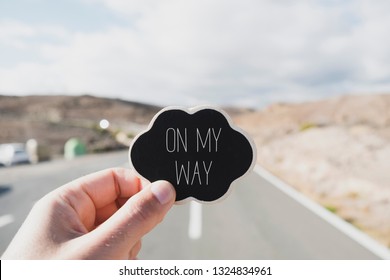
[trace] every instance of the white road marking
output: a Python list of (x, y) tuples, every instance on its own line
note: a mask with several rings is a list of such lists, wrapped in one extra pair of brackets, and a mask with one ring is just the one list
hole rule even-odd
[(14, 222), (14, 216), (9, 214), (1, 216), (0, 217), (0, 228), (5, 226), (13, 222)]
[(311, 200), (277, 177), (257, 164), (254, 169), (255, 172), (273, 185), (287, 195), (327, 222), (342, 232), (356, 242), (380, 258), (385, 259), (390, 259), (390, 251), (384, 246), (364, 233), (342, 219)]
[(188, 234), (190, 239), (195, 240), (200, 239), (202, 235), (202, 204), (199, 203), (191, 200), (190, 204), (189, 223)]

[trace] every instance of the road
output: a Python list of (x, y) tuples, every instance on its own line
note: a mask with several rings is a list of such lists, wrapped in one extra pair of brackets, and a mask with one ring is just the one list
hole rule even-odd
[[(309, 209), (276, 187), (257, 173), (253, 172), (247, 176), (235, 182), (230, 196), (216, 204), (203, 205), (193, 202), (182, 205), (175, 205), (161, 224), (143, 240), (143, 246), (139, 258), (144, 259), (377, 259), (379, 256)], [(97, 155), (91, 155), (78, 158), (72, 161), (58, 160), (30, 166), (20, 166), (8, 168), (0, 168), (0, 254), (4, 251), (35, 202), (47, 192), (69, 181), (86, 174), (106, 168), (118, 166), (128, 167), (126, 151)]]

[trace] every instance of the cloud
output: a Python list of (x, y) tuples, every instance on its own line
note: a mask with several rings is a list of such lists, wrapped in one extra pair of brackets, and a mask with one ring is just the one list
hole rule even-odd
[(135, 139), (130, 150), (130, 159), (133, 166), (140, 175), (151, 181), (166, 180), (172, 183), (176, 190), (176, 201), (181, 201), (189, 197), (208, 202), (219, 199), (227, 193), (232, 182), (246, 173), (253, 165), (255, 161), (255, 152), (249, 141), (242, 133), (231, 127), (225, 116), (218, 111), (208, 108), (189, 111), (178, 109), (171, 109), (160, 112), (150, 125), (148, 130)]
[(82, 0), (95, 5), (102, 5), (116, 13), (126, 24), (114, 24), (93, 32), (70, 31), (63, 27), (35, 25), (17, 22), (0, 25), (0, 48), (15, 47), (34, 53), (35, 59), (22, 61), (6, 67), (0, 67), (0, 91), (12, 93), (39, 92), (92, 93), (166, 105), (196, 105), (200, 103), (261, 105), (269, 101), (295, 101), (318, 98), (324, 95), (368, 91), (388, 91), (390, 87), (390, 42), (388, 38), (390, 19), (385, 13), (390, 7), (387, 0), (378, 1), (373, 5), (368, 1), (259, 1), (252, 0), (232, 1), (215, 0), (211, 1), (179, 0), (160, 1)]
[(35, 35), (35, 30), (31, 27), (27, 25), (12, 21), (2, 21), (0, 24), (0, 39), (1, 43), (15, 48), (24, 48), (27, 46), (24, 42), (25, 39), (31, 37)]

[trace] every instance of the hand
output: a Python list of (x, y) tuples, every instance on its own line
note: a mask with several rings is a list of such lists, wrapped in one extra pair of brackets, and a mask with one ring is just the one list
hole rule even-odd
[(141, 238), (158, 224), (172, 206), (175, 200), (175, 192), (173, 186), (165, 181), (158, 181), (151, 184), (140, 180), (132, 171), (124, 169), (109, 169), (80, 178), (61, 187), (48, 194), (35, 204), (29, 215), (4, 254), (2, 258), (13, 259), (135, 259), (141, 247)]

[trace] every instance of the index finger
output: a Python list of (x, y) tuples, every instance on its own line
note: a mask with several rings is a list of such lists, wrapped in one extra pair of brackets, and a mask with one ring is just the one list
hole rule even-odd
[(91, 229), (95, 223), (96, 211), (110, 205), (115, 205), (117, 200), (122, 198), (126, 200), (128, 198), (139, 192), (142, 187), (142, 182), (136, 175), (134, 171), (122, 168), (112, 168), (87, 175), (69, 183), (63, 186), (57, 190), (61, 198), (75, 210), (83, 223), (87, 228)]

